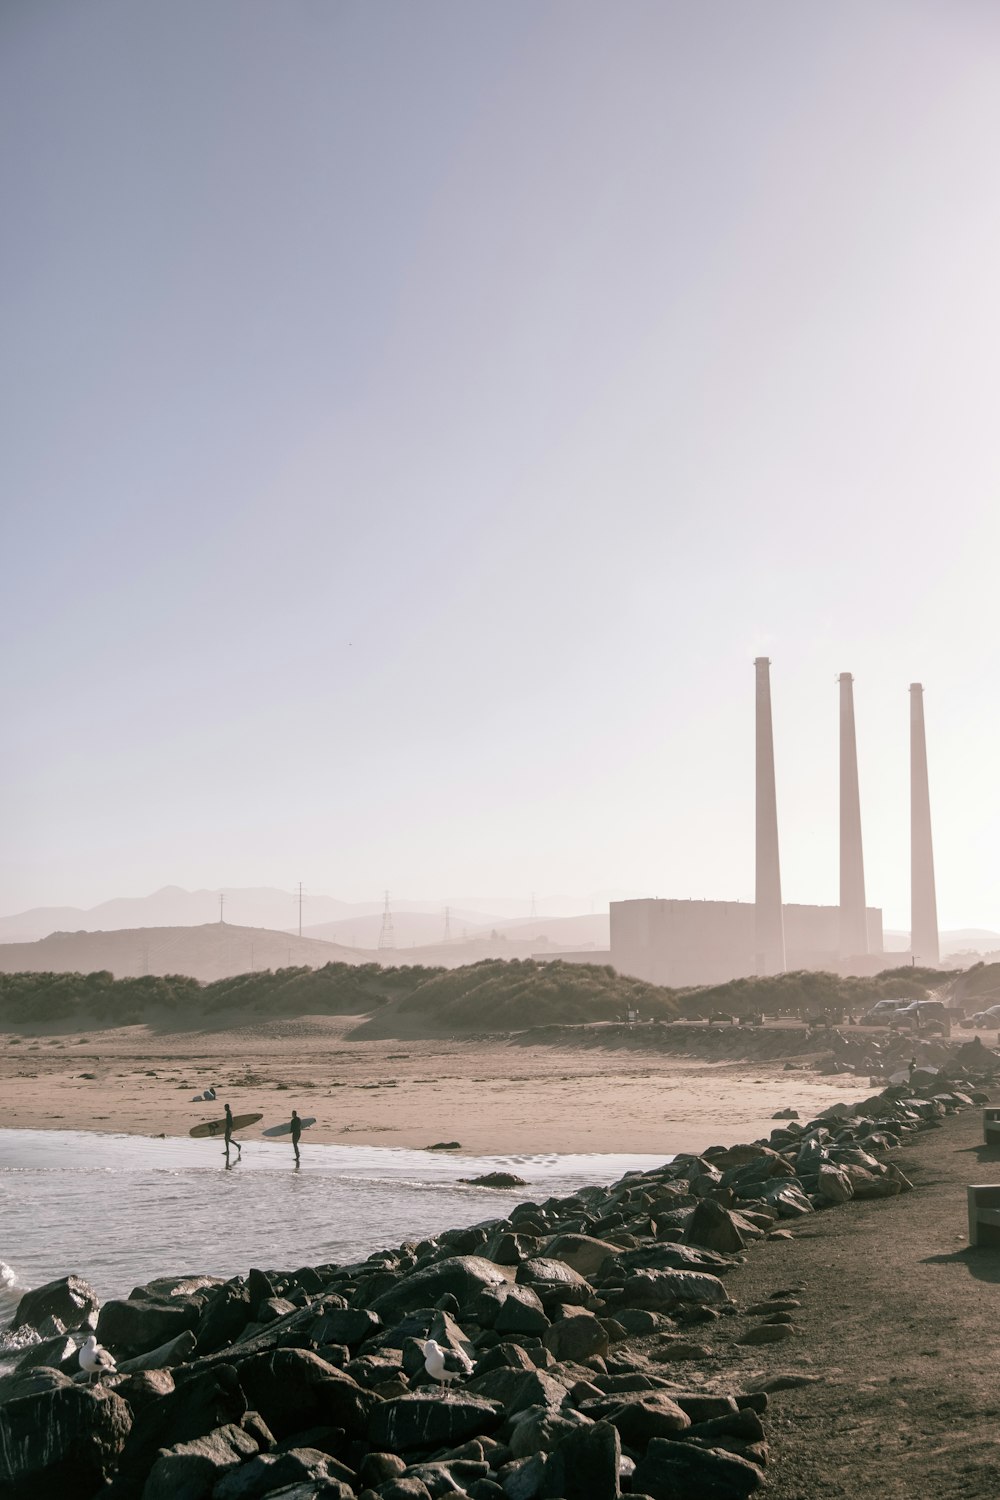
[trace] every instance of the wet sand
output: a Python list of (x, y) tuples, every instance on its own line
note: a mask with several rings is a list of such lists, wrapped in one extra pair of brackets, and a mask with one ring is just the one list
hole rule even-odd
[[(323, 1143), (420, 1147), (454, 1140), (471, 1153), (552, 1152), (670, 1153), (767, 1134), (775, 1111), (789, 1106), (810, 1117), (834, 1101), (858, 1098), (866, 1086), (851, 1075), (826, 1077), (761, 1063), (709, 1064), (685, 1058), (585, 1049), (513, 1046), (499, 1039), (351, 1041), (346, 1037), (359, 1018), (308, 1017), (264, 1023), (231, 1031), (161, 1032), (142, 1025), (87, 1033), (0, 1036), (1, 1125), (10, 1128), (80, 1129), (148, 1135), (185, 1135), (193, 1124), (222, 1117), (225, 1100), (237, 1114), (260, 1112), (264, 1119), (243, 1133), (245, 1140), (290, 1117), (292, 1108), (317, 1119), (308, 1139)], [(192, 1103), (192, 1096), (212, 1085), (218, 1090), (216, 1103)]]

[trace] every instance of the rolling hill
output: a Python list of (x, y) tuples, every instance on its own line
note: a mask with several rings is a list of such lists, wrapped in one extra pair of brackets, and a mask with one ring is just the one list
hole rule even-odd
[(0, 943), (0, 973), (24, 972), (87, 973), (106, 970), (117, 978), (147, 975), (183, 975), (206, 982), (258, 970), (305, 966), (318, 968), (332, 962), (354, 965), (371, 961), (372, 956), (343, 946), (260, 927), (244, 927), (217, 922), (202, 925), (135, 928), (104, 932), (56, 932), (34, 943)]

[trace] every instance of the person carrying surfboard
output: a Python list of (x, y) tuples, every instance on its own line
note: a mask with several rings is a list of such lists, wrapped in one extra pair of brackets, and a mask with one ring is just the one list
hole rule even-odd
[(299, 1142), (302, 1128), (300, 1118), (293, 1108), (290, 1124), (291, 1137), (296, 1165), (300, 1164)]
[(228, 1157), (231, 1144), (235, 1145), (241, 1157), (241, 1145), (239, 1141), (233, 1141), (232, 1137), (233, 1125), (233, 1117), (230, 1104), (225, 1103), (225, 1126), (224, 1137), (225, 1153)]

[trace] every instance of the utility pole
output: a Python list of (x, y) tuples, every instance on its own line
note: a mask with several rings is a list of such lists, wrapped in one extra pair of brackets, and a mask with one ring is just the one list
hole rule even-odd
[(532, 891), (531, 895), (530, 912), (530, 920), (534, 921), (537, 916), (536, 894)]
[(303, 892), (302, 882), (300, 881), (298, 885), (298, 935), (301, 940), (302, 935), (302, 914)]
[(451, 940), (450, 917), (450, 907), (446, 906), (444, 910), (444, 942), (448, 944)]
[(224, 904), (225, 898), (224, 893), (220, 892), (219, 899), (219, 917), (220, 925), (224, 923), (224, 918), (223, 914), (224, 910)]
[(388, 889), (384, 894), (384, 907), (378, 945), (378, 950), (390, 949), (395, 947), (395, 940), (393, 919), (391, 914)]

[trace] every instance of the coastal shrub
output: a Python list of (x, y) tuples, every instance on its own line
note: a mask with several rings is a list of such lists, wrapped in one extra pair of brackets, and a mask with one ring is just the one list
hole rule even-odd
[(949, 976), (935, 971), (906, 968), (886, 972), (873, 978), (837, 975), (826, 971), (796, 971), (780, 975), (740, 978), (718, 985), (686, 989), (678, 995), (680, 1014), (690, 1018), (706, 1018), (717, 1010), (738, 1016), (763, 1015), (826, 1015), (867, 1010), (880, 998), (910, 999), (927, 996), (931, 975), (936, 986)]

